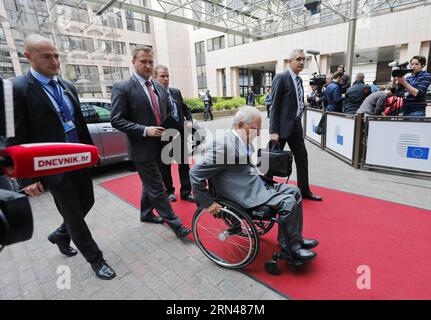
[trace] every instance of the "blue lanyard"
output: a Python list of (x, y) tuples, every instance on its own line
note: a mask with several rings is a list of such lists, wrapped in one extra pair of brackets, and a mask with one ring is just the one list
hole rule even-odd
[[(48, 86), (45, 84), (39, 81), (40, 83), (45, 89), (48, 93), (57, 103), (59, 111), (60, 111), (62, 120), (65, 122), (67, 121), (66, 116), (64, 113), (63, 108), (63, 101), (64, 103), (63, 97), (63, 93), (60, 88), (54, 89), (55, 88), (51, 88), (58, 91), (60, 97), (60, 101), (58, 101), (58, 100), (54, 94), (50, 91)], [(64, 106), (67, 107), (68, 109), (68, 106)], [(57, 85), (58, 87), (60, 86), (58, 85)]]

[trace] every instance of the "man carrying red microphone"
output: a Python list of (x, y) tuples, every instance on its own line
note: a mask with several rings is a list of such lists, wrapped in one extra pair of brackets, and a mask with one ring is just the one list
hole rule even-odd
[[(60, 69), (59, 52), (51, 40), (38, 35), (29, 35), (24, 42), (24, 55), (31, 64), (31, 68), (27, 73), (12, 80), (13, 86), (15, 125), (15, 138), (9, 140), (7, 145), (15, 145), (31, 143), (58, 142), (93, 144), (92, 140), (80, 109), (77, 91), (71, 83), (59, 77)], [(67, 256), (75, 256), (78, 252), (70, 246), (71, 239), (90, 265), (98, 278), (108, 280), (112, 279), (116, 276), (115, 272), (104, 260), (102, 251), (98, 248), (84, 219), (94, 204), (94, 194), (92, 181), (88, 168), (40, 178), (24, 179), (19, 180), (20, 185), (28, 196), (39, 196), (47, 190), (51, 192), (58, 210), (63, 218), (63, 223), (59, 228), (49, 235), (48, 240), (57, 245), (61, 253)]]

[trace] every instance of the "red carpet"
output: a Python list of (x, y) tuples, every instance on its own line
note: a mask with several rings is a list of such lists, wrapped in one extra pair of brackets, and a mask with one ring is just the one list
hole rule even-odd
[[(255, 261), (243, 271), (293, 299), (431, 299), (431, 211), (334, 190), (313, 186), (313, 191), (325, 198), (323, 202), (304, 201), (304, 237), (319, 239), (320, 243), (316, 250), (319, 256), (300, 272), (292, 273), (284, 260), (279, 262), (280, 272), (279, 276), (271, 276), (265, 272), (264, 261), (271, 258), (272, 252), (276, 250), (276, 227), (261, 239), (261, 246), (259, 254)], [(137, 173), (102, 183), (104, 187), (125, 201), (139, 208), (140, 202), (141, 185)], [(191, 227), (191, 220), (196, 208), (193, 203), (179, 201), (173, 204), (174, 210), (183, 220), (186, 226)], [(371, 273), (371, 289), (357, 289), (357, 281), (361, 274), (357, 273), (357, 268), (362, 265), (369, 266)], [(173, 176), (176, 186), (179, 186), (178, 173), (173, 165)]]

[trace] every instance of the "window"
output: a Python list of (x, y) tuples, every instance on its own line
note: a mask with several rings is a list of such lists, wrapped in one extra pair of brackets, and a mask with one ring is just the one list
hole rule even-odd
[(72, 4), (71, 1), (67, 1), (63, 0), (58, 2), (56, 13), (60, 16), (64, 16), (73, 21), (75, 21), (85, 23), (89, 23), (88, 11), (87, 10), (85, 6), (86, 5), (78, 4), (74, 0)]
[(110, 93), (112, 90), (112, 86), (115, 81), (127, 79), (130, 77), (129, 68), (123, 67), (103, 67), (104, 77), (105, 79), (107, 92)]
[(250, 42), (250, 40), (249, 38), (236, 35), (229, 34), (228, 37), (228, 46), (230, 47), (244, 44)]
[[(79, 93), (99, 93), (101, 94), (101, 90), (100, 79), (97, 66), (75, 65), (67, 65), (66, 70), (68, 79), (74, 83)], [(96, 95), (96, 96), (100, 96), (100, 95)]]
[(0, 51), (0, 73), (2, 77), (6, 79), (9, 78), (15, 77), (15, 73), (12, 62), (10, 54), (8, 51)]
[(60, 37), (59, 35), (60, 45), (61, 49), (66, 50), (71, 50), (90, 51), (94, 51), (94, 46), (93, 42), (91, 38), (85, 38), (73, 36), (61, 35)]
[(220, 36), (220, 37), (213, 38), (208, 40), (207, 43), (207, 47), (208, 51), (212, 51), (221, 49), (225, 48), (225, 38), (224, 36)]
[(108, 27), (120, 29), (123, 29), (123, 27), (121, 15), (121, 11), (117, 9), (111, 8), (107, 10), (106, 10), (104, 14), (100, 16), (100, 20), (97, 21), (96, 24), (101, 25)]
[(7, 44), (3, 28), (0, 24), (0, 45), (5, 45)]
[(136, 32), (145, 33), (150, 33), (150, 28), (149, 19), (147, 15), (142, 14), (126, 10), (125, 12), (126, 16), (127, 30), (136, 31)]
[(42, 31), (46, 31), (51, 29), (51, 24), (48, 15), (47, 5), (45, 1), (41, 0), (28, 1), (22, 0), (3, 0), (6, 12), (11, 28), (24, 28), (28, 30), (32, 30), (32, 33), (37, 33)]
[(198, 90), (200, 91), (207, 88), (206, 66), (205, 59), (205, 48), (204, 41), (199, 42), (195, 43), (195, 48), (196, 64), (197, 76)]
[(126, 53), (125, 43), (123, 42), (109, 41), (102, 40), (98, 40), (99, 49), (104, 52), (107, 53), (120, 54), (125, 55)]

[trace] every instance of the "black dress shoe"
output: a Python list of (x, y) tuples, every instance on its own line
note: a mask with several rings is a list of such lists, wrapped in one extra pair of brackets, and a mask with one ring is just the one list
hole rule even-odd
[(169, 193), (168, 197), (171, 202), (176, 202), (177, 200), (177, 199), (174, 193), (170, 194)]
[(97, 263), (91, 264), (91, 266), (97, 277), (103, 280), (110, 280), (116, 277), (116, 273), (115, 272), (106, 262), (107, 261), (103, 261)]
[(315, 201), (322, 201), (323, 198), (320, 196), (314, 194), (310, 192), (308, 193), (306, 193), (302, 195), (303, 198)]
[(317, 240), (313, 239), (306, 239), (304, 237), (301, 243), (301, 247), (304, 249), (311, 249), (316, 247), (320, 244), (319, 243)]
[(58, 247), (60, 252), (64, 255), (70, 257), (74, 256), (78, 253), (77, 250), (73, 249), (69, 244), (62, 243), (59, 239), (55, 234), (52, 234), (48, 236), (48, 240), (53, 244), (56, 244)]
[(182, 238), (186, 237), (188, 235), (193, 231), (187, 228), (182, 225), (173, 230), (174, 232), (177, 237), (181, 239)]
[(162, 218), (157, 216), (152, 213), (150, 213), (143, 217), (142, 214), (140, 220), (142, 221), (140, 222), (145, 222), (159, 224), (163, 223), (163, 219)]
[(294, 251), (292, 252), (292, 256), (294, 260), (298, 260), (303, 261), (310, 260), (316, 257), (317, 255), (316, 253), (310, 250), (301, 248)]
[(192, 202), (196, 202), (195, 201), (192, 195), (190, 194), (186, 194), (188, 195), (181, 196), (181, 200)]

